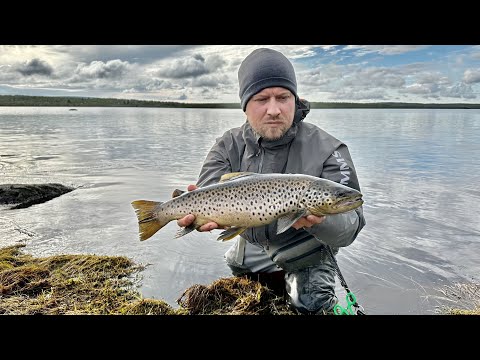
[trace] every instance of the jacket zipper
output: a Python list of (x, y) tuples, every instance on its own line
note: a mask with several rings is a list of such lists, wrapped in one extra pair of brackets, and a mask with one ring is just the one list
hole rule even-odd
[(263, 164), (264, 156), (264, 150), (260, 145), (260, 149), (259, 151), (256, 155), (257, 157), (260, 156), (259, 170), (258, 173), (262, 173)]

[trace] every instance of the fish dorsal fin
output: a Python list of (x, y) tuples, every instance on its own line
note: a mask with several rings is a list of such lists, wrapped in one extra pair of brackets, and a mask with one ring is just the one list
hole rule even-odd
[(223, 182), (232, 180), (247, 176), (250, 176), (256, 173), (250, 172), (235, 172), (233, 173), (229, 173), (222, 175), (219, 181), (219, 182)]
[(174, 198), (179, 196), (186, 192), (186, 191), (181, 190), (179, 189), (175, 189), (172, 194), (172, 198)]

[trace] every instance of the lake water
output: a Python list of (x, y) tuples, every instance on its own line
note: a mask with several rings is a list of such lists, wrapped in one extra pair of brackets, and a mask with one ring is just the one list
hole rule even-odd
[[(144, 297), (162, 299), (177, 308), (176, 299), (192, 284), (209, 284), (217, 278), (231, 276), (222, 256), (232, 242), (219, 243), (215, 240), (219, 230), (208, 233), (193, 232), (179, 239), (172, 238), (178, 228), (173, 221), (147, 241), (139, 242), (137, 220), (130, 202), (139, 199), (166, 201), (175, 188), (186, 189), (187, 185), (195, 183), (204, 157), (216, 138), (229, 128), (240, 125), (246, 120), (240, 109), (82, 108), (70, 112), (68, 108), (0, 107), (0, 183), (42, 183), (53, 182), (80, 187), (74, 191), (47, 202), (24, 209), (12, 210), (0, 209), (0, 247), (24, 241), (26, 251), (39, 256), (70, 253), (78, 254), (125, 255), (142, 264), (149, 264), (142, 274), (140, 290)], [(356, 166), (365, 202), (364, 209), (367, 224), (353, 244), (339, 251), (338, 263), (348, 285), (368, 314), (434, 314), (438, 306), (452, 304), (439, 290), (456, 282), (480, 282), (480, 190), (478, 178), (480, 171), (480, 110), (458, 110), (314, 109), (306, 119), (347, 143)], [(341, 302), (345, 303), (343, 290), (338, 283), (337, 290)]]

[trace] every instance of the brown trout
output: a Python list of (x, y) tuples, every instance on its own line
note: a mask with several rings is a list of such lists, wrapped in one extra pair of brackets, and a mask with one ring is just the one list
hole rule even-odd
[(333, 181), (308, 175), (298, 174), (261, 174), (244, 172), (227, 174), (223, 175), (218, 183), (199, 188), (193, 191), (185, 192), (176, 189), (173, 194), (173, 198), (165, 202), (138, 200), (131, 202), (138, 219), (140, 241), (146, 240), (171, 221), (180, 219), (189, 214), (195, 215), (195, 220), (190, 226), (180, 229), (174, 238), (183, 236), (209, 222), (216, 222), (221, 227), (228, 228), (216, 239), (224, 241), (231, 239), (245, 231), (247, 228), (268, 225), (277, 219), (277, 234), (284, 232), (299, 219), (310, 214), (319, 216), (341, 213), (355, 209), (363, 204), (362, 195), (359, 191)]

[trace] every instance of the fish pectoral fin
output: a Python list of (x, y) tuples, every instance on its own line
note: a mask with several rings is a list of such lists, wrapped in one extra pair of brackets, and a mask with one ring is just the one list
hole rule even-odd
[(219, 181), (219, 182), (223, 182), (232, 180), (237, 179), (243, 177), (254, 175), (256, 173), (250, 172), (236, 172), (232, 173), (229, 173), (222, 175)]
[(231, 239), (244, 232), (247, 228), (245, 227), (231, 227), (227, 229), (220, 233), (219, 237), (216, 239), (219, 241), (226, 241)]
[(174, 198), (179, 196), (186, 192), (186, 191), (181, 190), (179, 189), (175, 189), (172, 194), (172, 198)]
[(184, 227), (181, 227), (176, 233), (174, 237), (174, 238), (178, 238), (183, 236), (197, 229), (199, 227), (193, 223), (188, 226)]
[(307, 215), (307, 211), (306, 210), (302, 210), (302, 211), (295, 213), (289, 213), (277, 219), (277, 235), (283, 233), (302, 217), (306, 216)]

